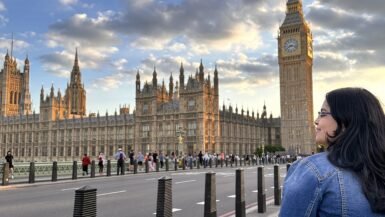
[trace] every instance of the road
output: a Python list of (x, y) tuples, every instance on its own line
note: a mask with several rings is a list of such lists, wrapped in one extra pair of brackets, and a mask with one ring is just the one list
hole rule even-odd
[[(0, 212), (2, 217), (65, 217), (73, 216), (75, 190), (86, 185), (97, 189), (97, 216), (102, 217), (126, 216), (131, 217), (150, 217), (155, 216), (157, 195), (158, 178), (165, 176), (172, 177), (173, 203), (173, 216), (194, 217), (203, 216), (203, 209), (205, 178), (205, 172), (212, 171), (216, 173), (216, 184), (217, 210), (218, 216), (229, 216), (235, 209), (235, 168), (207, 168), (198, 170), (184, 170), (143, 174), (133, 174), (122, 176), (103, 177), (55, 182), (40, 183), (28, 185), (12, 185), (0, 188)], [(257, 167), (245, 167), (244, 169), (246, 206), (251, 206), (256, 204), (257, 200)], [(266, 194), (267, 200), (272, 200), (274, 190), (273, 185), (273, 165), (265, 166), (265, 178)], [(280, 165), (281, 184), (286, 174), (286, 165)]]

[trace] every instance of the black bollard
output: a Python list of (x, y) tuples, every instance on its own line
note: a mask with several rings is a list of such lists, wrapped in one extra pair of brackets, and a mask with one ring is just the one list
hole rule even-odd
[(197, 161), (197, 169), (200, 169), (200, 163), (201, 162)]
[(182, 169), (185, 170), (186, 168), (185, 162), (185, 158), (183, 156), (182, 161)]
[(238, 165), (238, 161), (239, 160), (235, 159), (235, 167), (239, 166)]
[(156, 159), (156, 172), (159, 172), (159, 159)]
[(265, 189), (264, 172), (264, 168), (265, 167), (262, 166), (258, 167), (258, 213), (265, 213), (266, 211), (266, 196)]
[(221, 168), (223, 168), (223, 159), (221, 159), (220, 162)]
[(291, 165), (289, 162), (286, 166), (287, 170), (288, 172)]
[(236, 172), (236, 184), (235, 182), (236, 194), (235, 202), (236, 210), (236, 217), (246, 217), (245, 197), (244, 186), (244, 170), (242, 169), (237, 169)]
[(109, 176), (111, 176), (111, 160), (107, 160), (107, 171), (106, 175)]
[(189, 160), (190, 171), (191, 170), (193, 169), (193, 161), (191, 157)]
[(35, 164), (34, 162), (30, 162), (29, 175), (29, 183), (35, 183)]
[(158, 189), (157, 200), (156, 217), (172, 217), (172, 179), (169, 177), (163, 177), (158, 180)]
[(72, 174), (72, 178), (73, 180), (77, 179), (77, 161), (73, 161)]
[(176, 157), (174, 163), (175, 163), (174, 166), (176, 168), (174, 168), (176, 172), (178, 169), (178, 160)]
[(209, 161), (209, 167), (212, 168), (212, 158), (210, 158)]
[(95, 178), (95, 160), (92, 160), (91, 163), (91, 178)]
[(169, 171), (169, 160), (167, 157), (165, 162), (166, 170), (167, 171)]
[(274, 165), (274, 197), (275, 205), (281, 205), (281, 195), (280, 178), (279, 165)]
[(215, 158), (215, 168), (219, 167), (218, 166), (218, 158)]
[(228, 159), (226, 157), (225, 162), (225, 166), (228, 167)]
[(53, 182), (57, 181), (57, 168), (58, 170), (57, 162), (55, 161), (53, 162), (52, 171), (52, 176), (51, 181)]
[(136, 159), (134, 161), (134, 174), (137, 174), (138, 172), (138, 163)]
[(149, 173), (149, 165), (148, 160), (145, 160), (144, 164), (145, 162), (145, 173)]
[(3, 173), (2, 176), (3, 174), (2, 179), (2, 185), (4, 186), (9, 184), (9, 163), (7, 162), (3, 164), (2, 173)]
[(96, 197), (97, 189), (89, 187), (90, 186), (85, 186), (75, 191), (75, 197), (74, 208), (73, 217), (96, 217), (97, 212), (97, 208)]
[(208, 172), (207, 174), (206, 172), (205, 183), (205, 191), (204, 212), (204, 217), (217, 217), (216, 198), (216, 177), (214, 172)]

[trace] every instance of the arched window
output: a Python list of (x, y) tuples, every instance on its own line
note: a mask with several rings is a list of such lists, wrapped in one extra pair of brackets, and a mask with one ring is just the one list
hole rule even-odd
[(18, 93), (16, 91), (14, 94), (14, 104), (17, 104), (17, 99)]
[(9, 103), (12, 104), (13, 96), (13, 91), (11, 91), (10, 96)]

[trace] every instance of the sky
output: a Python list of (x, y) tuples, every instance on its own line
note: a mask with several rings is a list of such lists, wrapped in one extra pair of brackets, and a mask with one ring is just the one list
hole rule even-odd
[[(185, 76), (194, 75), (201, 59), (205, 68), (205, 77), (210, 73), (212, 79), (215, 65), (218, 67), (220, 104), (260, 113), (265, 103), (268, 111), (275, 117), (280, 116), (279, 75), (277, 55), (277, 32), (285, 17), (286, 0), (112, 0), (108, 1), (74, 0), (40, 0), (36, 1), (14, 0), (0, 0), (0, 62), (3, 63), (6, 52), (11, 50), (12, 34), (14, 39), (13, 48), (13, 56), (17, 58), (19, 68), (22, 69), (27, 54), (30, 61), (30, 88), (34, 111), (39, 112), (40, 90), (43, 86), (47, 95), (52, 84), (63, 93), (69, 80), (77, 47), (82, 78), (87, 94), (87, 112), (112, 113), (121, 106), (128, 105), (135, 109), (135, 76), (139, 69), (142, 85), (146, 80), (150, 83), (154, 66), (158, 74), (158, 83), (164, 80), (167, 87), (171, 73), (176, 81), (179, 76), (179, 66), (182, 61), (185, 69)], [(377, 96), (384, 106), (385, 100), (385, 16), (384, 0), (363, 1), (359, 0), (302, 0), (305, 18), (312, 28), (314, 57), (313, 66), (313, 84), (314, 114), (320, 109), (326, 93), (337, 88), (350, 86), (366, 88)]]

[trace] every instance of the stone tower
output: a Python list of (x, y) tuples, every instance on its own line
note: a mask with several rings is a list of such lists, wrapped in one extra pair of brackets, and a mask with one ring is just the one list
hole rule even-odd
[(291, 154), (309, 154), (315, 150), (314, 133), (313, 100), (312, 73), (313, 58), (312, 43), (312, 34), (309, 26), (304, 19), (301, 0), (288, 0), (286, 6), (287, 6), (285, 19), (279, 30), (278, 43), (278, 57), (280, 77), (280, 97), (281, 119), (281, 135), (283, 147)]
[(25, 58), (23, 72), (18, 69), (16, 58), (14, 58), (12, 54), (13, 46), (12, 44), (11, 51), (11, 55), (8, 54), (8, 50), (5, 56), (3, 68), (0, 72), (0, 114), (3, 116), (12, 116), (22, 114), (31, 114), (31, 97), (30, 95), (29, 84), (30, 66), (28, 57)]
[(76, 115), (84, 116), (86, 113), (86, 92), (84, 88), (84, 84), (81, 83), (81, 74), (78, 61), (78, 53), (76, 48), (75, 58), (73, 68), (71, 73), (70, 84), (67, 86), (65, 99), (68, 107), (68, 110), (69, 114)]

